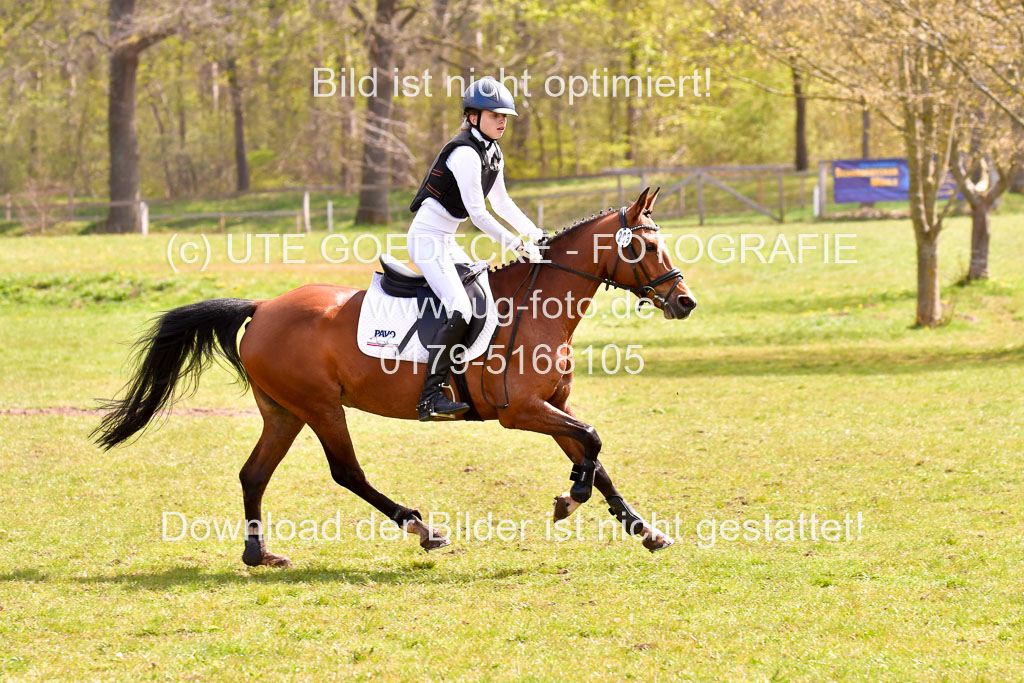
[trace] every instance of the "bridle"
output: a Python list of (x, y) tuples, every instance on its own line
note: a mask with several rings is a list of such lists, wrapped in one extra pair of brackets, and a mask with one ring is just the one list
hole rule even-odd
[[(605, 284), (605, 289), (612, 287), (629, 291), (640, 298), (640, 304), (658, 302), (666, 306), (668, 298), (657, 293), (654, 288), (665, 282), (672, 281), (672, 286), (668, 291), (669, 295), (683, 280), (682, 274), (676, 267), (652, 280), (634, 245), (632, 237), (635, 231), (643, 229), (660, 230), (658, 224), (628, 226), (626, 219), (627, 206), (619, 210), (620, 229), (615, 234), (617, 249), (616, 261), (610, 272), (613, 276), (622, 255), (622, 247), (628, 247), (631, 259), (630, 263), (636, 282), (641, 282), (640, 273), (647, 282), (640, 286), (627, 286), (609, 278), (604, 278), (547, 260), (530, 264), (530, 268), (526, 276), (513, 293), (509, 300), (514, 303), (515, 297), (523, 286), (529, 280), (521, 305), (517, 306), (503, 367), (503, 381), (504, 403), (500, 405), (491, 402), (487, 395), (484, 383), (485, 372), (481, 372), (480, 388), (482, 396), (488, 404), (497, 409), (503, 409), (508, 407), (507, 377), (509, 362), (521, 317), (542, 266), (548, 266)], [(649, 209), (642, 213), (649, 217), (651, 213)], [(497, 335), (497, 326), (492, 334)], [(649, 291), (652, 296), (645, 296)]]
[[(668, 304), (667, 297), (658, 293), (654, 288), (668, 281), (673, 281), (668, 291), (669, 295), (683, 280), (683, 275), (676, 267), (652, 280), (643, 262), (641, 254), (637, 252), (632, 236), (635, 231), (645, 229), (659, 231), (660, 227), (656, 223), (635, 225), (631, 227), (627, 225), (626, 216), (627, 207), (621, 207), (619, 213), (620, 229), (615, 233), (616, 251), (616, 260), (610, 272), (613, 276), (623, 255), (622, 248), (627, 247), (629, 251), (630, 265), (637, 283), (646, 282), (639, 286), (630, 286), (624, 285), (610, 278), (603, 278), (550, 261), (541, 261), (538, 265), (551, 267), (603, 283), (606, 290), (610, 287), (629, 291), (641, 299), (640, 304), (657, 302), (663, 305)], [(650, 217), (650, 210), (646, 209), (643, 214)]]

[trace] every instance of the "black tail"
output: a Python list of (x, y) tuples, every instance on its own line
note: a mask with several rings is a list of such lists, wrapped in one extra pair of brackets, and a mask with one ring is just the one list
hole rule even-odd
[[(106, 451), (143, 430), (154, 416), (176, 401), (195, 392), (200, 375), (214, 357), (217, 341), (223, 355), (238, 374), (244, 386), (248, 387), (248, 376), (242, 365), (236, 343), (237, 331), (255, 311), (256, 305), (252, 300), (224, 298), (205, 301), (167, 311), (154, 321), (151, 331), (133, 345), (132, 364), (138, 368), (132, 380), (124, 387), (124, 398), (102, 402), (101, 408), (109, 412), (90, 436)], [(178, 390), (177, 385), (184, 377), (185, 385)]]

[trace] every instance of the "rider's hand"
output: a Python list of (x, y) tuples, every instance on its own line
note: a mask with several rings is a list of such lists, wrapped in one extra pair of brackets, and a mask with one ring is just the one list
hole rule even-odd
[(519, 233), (524, 237), (528, 237), (535, 242), (545, 236), (544, 231), (539, 228), (534, 227), (534, 229)]
[(529, 262), (536, 263), (542, 261), (543, 259), (539, 249), (535, 244), (521, 240), (520, 244), (514, 249), (520, 254), (524, 256)]

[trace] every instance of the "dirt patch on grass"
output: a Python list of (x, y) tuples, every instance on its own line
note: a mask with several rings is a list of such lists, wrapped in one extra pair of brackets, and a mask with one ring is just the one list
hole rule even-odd
[[(71, 416), (98, 416), (103, 414), (102, 410), (70, 406), (53, 406), (38, 408), (26, 408), (18, 407), (0, 408), (0, 415), (21, 416), (46, 415)], [(198, 407), (173, 409), (168, 413), (172, 416), (224, 416), (229, 417), (253, 415), (260, 414), (256, 408), (242, 410), (221, 408), (204, 408)]]

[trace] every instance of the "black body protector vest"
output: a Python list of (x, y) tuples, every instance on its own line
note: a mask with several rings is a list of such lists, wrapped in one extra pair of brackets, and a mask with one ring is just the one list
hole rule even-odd
[(423, 181), (410, 206), (410, 211), (416, 213), (426, 198), (433, 197), (455, 218), (466, 219), (468, 214), (461, 197), (455, 176), (445, 163), (453, 150), (460, 146), (470, 146), (479, 154), (481, 161), (481, 182), (484, 198), (488, 195), (498, 174), (501, 157), (500, 150), (494, 155), (492, 163), (488, 164), (486, 157), (486, 143), (476, 138), (471, 129), (462, 131), (449, 141), (440, 151)]

